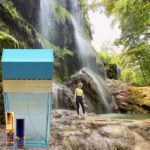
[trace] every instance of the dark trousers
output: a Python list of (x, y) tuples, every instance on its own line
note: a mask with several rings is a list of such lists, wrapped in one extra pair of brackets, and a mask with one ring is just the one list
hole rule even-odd
[(82, 108), (83, 114), (85, 113), (85, 110), (82, 96), (76, 96), (76, 100), (77, 112), (79, 115), (79, 104), (80, 104)]

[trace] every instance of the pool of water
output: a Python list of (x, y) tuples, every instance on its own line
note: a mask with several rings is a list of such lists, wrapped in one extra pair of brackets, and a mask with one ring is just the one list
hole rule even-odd
[(133, 119), (137, 120), (150, 119), (150, 114), (117, 114), (114, 113), (110, 114), (101, 114), (100, 117), (104, 118), (119, 119)]

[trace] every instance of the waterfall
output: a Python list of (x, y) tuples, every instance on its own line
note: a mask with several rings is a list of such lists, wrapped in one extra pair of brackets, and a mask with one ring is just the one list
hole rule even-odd
[(108, 102), (107, 93), (106, 91), (108, 91), (103, 80), (102, 80), (100, 76), (98, 76), (99, 68), (97, 64), (97, 57), (95, 53), (95, 52), (92, 47), (89, 39), (87, 38), (86, 37), (84, 29), (83, 24), (82, 12), (79, 5), (79, 0), (73, 0), (73, 3), (71, 11), (71, 15), (72, 21), (75, 31), (74, 36), (75, 36), (76, 44), (77, 45), (79, 58), (82, 64), (82, 66), (88, 68), (88, 74), (90, 74), (90, 75), (95, 83), (96, 83), (100, 99), (101, 103), (102, 102), (105, 112), (107, 113), (111, 112), (111, 106)]
[(79, 57), (81, 64), (82, 62), (82, 67), (88, 67), (95, 72), (99, 72), (97, 71), (96, 56), (93, 50), (92, 49), (91, 44), (90, 46), (90, 41), (88, 39), (84, 38), (84, 31), (82, 29), (82, 25), (80, 28), (80, 25), (76, 20), (74, 16), (71, 17), (73, 25), (75, 29), (75, 38), (78, 49), (78, 57)]
[(44, 35), (46, 39), (51, 42), (52, 39), (54, 35), (55, 31), (55, 27), (54, 22), (53, 13), (52, 9), (53, 11), (55, 1), (53, 0), (40, 0), (40, 4), (39, 17), (39, 30), (41, 34), (42, 32), (43, 37)]
[[(110, 112), (111, 108), (111, 107), (108, 102), (107, 97), (107, 91), (105, 87), (104, 82), (98, 75), (99, 74), (101, 74), (100, 67), (98, 63), (98, 61), (96, 53), (91, 45), (90, 40), (85, 34), (84, 25), (82, 12), (80, 8), (80, 1), (78, 0), (72, 0), (71, 11), (71, 15), (72, 23), (74, 27), (74, 33), (75, 41), (77, 46), (78, 52), (78, 57), (83, 68), (84, 67), (89, 68), (88, 72), (96, 84), (98, 91), (100, 99), (100, 103), (101, 101), (103, 106), (102, 106), (105, 111), (106, 112)], [(57, 33), (56, 30), (56, 28), (54, 24), (53, 15), (53, 11), (52, 10), (55, 3), (55, 1), (53, 0), (40, 0), (40, 12), (39, 19), (40, 31), (51, 43), (51, 39), (53, 35), (53, 32)], [(58, 108), (65, 105), (64, 102), (60, 101), (60, 91), (62, 91), (59, 85), (54, 85), (54, 97), (56, 98), (55, 108)], [(64, 1), (59, 0), (59, 4), (65, 4)]]
[(51, 7), (50, 0), (40, 0), (40, 8), (39, 19), (39, 23), (40, 29), (39, 29), (42, 34), (46, 37), (48, 37), (49, 27), (50, 29), (51, 23), (51, 18), (50, 9)]
[(79, 1), (77, 0), (73, 0), (73, 2), (71, 12), (71, 17), (72, 21), (75, 31), (74, 35), (75, 37), (76, 43), (78, 50), (78, 56), (81, 63), (83, 67), (88, 67), (94, 71), (96, 72), (97, 71), (96, 56), (96, 55), (90, 43), (90, 41), (86, 36), (83, 26), (82, 12), (79, 6)]

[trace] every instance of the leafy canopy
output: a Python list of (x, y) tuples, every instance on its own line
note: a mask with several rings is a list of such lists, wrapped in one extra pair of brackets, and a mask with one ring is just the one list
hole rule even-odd
[(121, 36), (120, 38), (116, 40), (115, 44), (118, 45), (122, 45), (124, 48), (123, 55), (122, 53), (121, 60), (122, 68), (124, 69), (123, 72), (126, 72), (123, 76), (126, 74), (126, 77), (131, 76), (131, 80), (140, 85), (150, 85), (150, 48), (148, 40), (150, 36), (150, 32), (149, 34), (150, 28), (150, 5), (149, 0), (102, 0), (100, 6), (105, 8), (105, 12), (107, 16), (114, 16), (114, 23), (119, 22), (120, 24), (119, 28), (121, 29)]

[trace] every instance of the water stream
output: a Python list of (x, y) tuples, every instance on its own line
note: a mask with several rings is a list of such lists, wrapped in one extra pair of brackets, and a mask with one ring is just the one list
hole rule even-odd
[(39, 15), (40, 13), (39, 18), (40, 29), (39, 29), (42, 34), (46, 37), (48, 37), (49, 30), (51, 26), (51, 13), (50, 12), (51, 4), (49, 0), (40, 0), (40, 11)]

